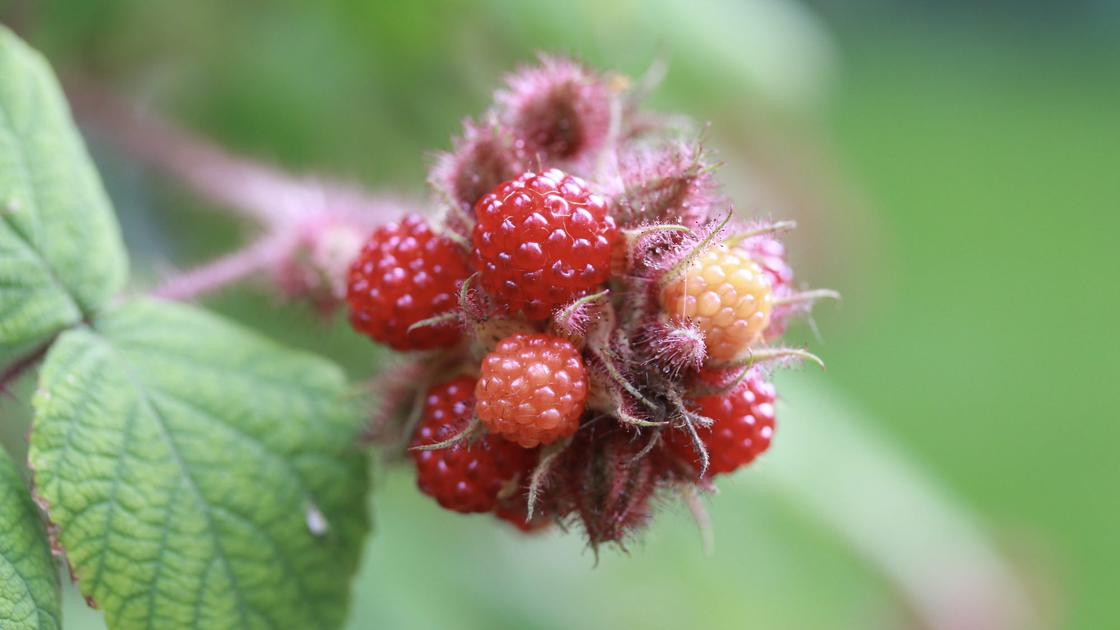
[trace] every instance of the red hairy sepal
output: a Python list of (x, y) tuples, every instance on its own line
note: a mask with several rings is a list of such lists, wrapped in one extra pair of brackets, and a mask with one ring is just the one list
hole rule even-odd
[(504, 316), (501, 311), (477, 284), (477, 273), (462, 282), (459, 287), (459, 315), (462, 319), (470, 355), (479, 360), (492, 351), (499, 341), (515, 334), (536, 332), (535, 328), (529, 323), (519, 319)]
[(661, 315), (657, 320), (647, 325), (639, 334), (639, 346), (649, 359), (651, 364), (656, 366), (668, 377), (675, 378), (684, 373), (701, 369), (707, 355), (704, 335), (696, 326), (688, 322), (681, 322)]
[(560, 516), (569, 516), (580, 522), (593, 549), (604, 543), (621, 544), (647, 524), (652, 514), (652, 500), (664, 474), (652, 453), (643, 453), (647, 444), (636, 432), (624, 429), (610, 418), (601, 416), (585, 423), (571, 444), (562, 454), (556, 468), (554, 486), (550, 489), (548, 500)]
[(568, 305), (557, 310), (550, 321), (550, 328), (553, 333), (567, 339), (577, 346), (581, 344), (590, 326), (599, 320), (605, 309), (610, 309), (610, 303), (609, 290), (605, 290), (576, 299)]
[(465, 238), (469, 238), (475, 203), (500, 183), (514, 177), (524, 169), (518, 161), (513, 148), (492, 123), (480, 126), (466, 119), (462, 137), (455, 140), (451, 151), (439, 154), (429, 174), (428, 181), (437, 194), (454, 208), (449, 218), (449, 227)]
[(728, 237), (734, 211), (729, 207), (724, 212), (722, 216), (711, 218), (703, 224), (686, 232), (673, 234), (676, 238), (672, 242), (649, 253), (644, 262), (643, 268), (635, 271), (644, 277), (654, 280), (658, 289), (663, 288), (685, 273), (689, 267), (712, 248), (721, 246)]
[(363, 443), (380, 445), (394, 456), (404, 451), (420, 419), (425, 397), (431, 386), (448, 378), (471, 373), (461, 354), (457, 352), (448, 354), (397, 354), (384, 365), (379, 373), (366, 384), (365, 392), (371, 397), (372, 413), (359, 438)]
[(668, 222), (696, 228), (707, 221), (718, 208), (727, 206), (726, 200), (720, 193), (712, 175), (715, 165), (707, 160), (701, 146), (676, 143), (652, 148), (640, 148), (620, 155), (620, 176), (623, 190), (612, 199), (619, 224), (629, 228), (647, 222)]
[(645, 276), (649, 269), (659, 269), (661, 261), (684, 244), (692, 241), (693, 230), (685, 226), (672, 223), (650, 223), (621, 230), (622, 240), (621, 247), (616, 247), (611, 271), (619, 275)]
[(506, 89), (496, 92), (497, 116), (513, 139), (514, 147), (526, 163), (588, 163), (607, 143), (611, 125), (611, 89), (605, 80), (574, 61), (541, 55), (538, 65), (523, 68), (506, 78)]

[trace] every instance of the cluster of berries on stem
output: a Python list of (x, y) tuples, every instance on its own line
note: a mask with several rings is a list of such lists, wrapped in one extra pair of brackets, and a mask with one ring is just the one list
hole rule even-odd
[(450, 511), (491, 513), (527, 532), (552, 524), (581, 527), (591, 544), (622, 543), (649, 521), (656, 496), (710, 487), (711, 478), (744, 468), (768, 449), (775, 431), (775, 391), (767, 376), (773, 366), (815, 357), (804, 350), (774, 345), (790, 320), (830, 292), (796, 290), (780, 236), (791, 224), (739, 221), (715, 184), (706, 152), (677, 131), (642, 113), (621, 78), (596, 74), (573, 62), (544, 57), (538, 65), (512, 75), (480, 123), (469, 122), (449, 153), (440, 156), (429, 177), (441, 215), (429, 219), (414, 214), (375, 230), (350, 266), (346, 293), (353, 327), (378, 342), (408, 354), (404, 378), (387, 378), (373, 435), (385, 443), (405, 447), (415, 464), (419, 489)]

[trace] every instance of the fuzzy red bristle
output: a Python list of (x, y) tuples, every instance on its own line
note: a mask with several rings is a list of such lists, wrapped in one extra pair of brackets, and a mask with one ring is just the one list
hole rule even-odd
[(550, 490), (546, 503), (552, 505), (558, 516), (570, 515), (578, 518), (592, 547), (605, 543), (620, 543), (646, 525), (652, 513), (651, 501), (665, 471), (652, 456), (641, 456), (645, 442), (633, 433), (623, 429), (607, 418), (589, 422), (565, 452), (558, 466), (554, 487)]
[(539, 65), (525, 68), (507, 78), (506, 89), (496, 94), (497, 115), (511, 135), (519, 155), (527, 162), (566, 162), (587, 161), (605, 145), (610, 129), (611, 116), (610, 91), (603, 80), (575, 62), (542, 55)]
[[(773, 385), (753, 374), (728, 393), (702, 397), (694, 401), (692, 411), (713, 421), (712, 427), (697, 427), (696, 431), (707, 452), (709, 463), (706, 473), (708, 477), (732, 472), (750, 463), (769, 448), (775, 428), (775, 393)], [(688, 433), (682, 429), (668, 431), (665, 437), (668, 449), (699, 472), (702, 466), (702, 459)]]

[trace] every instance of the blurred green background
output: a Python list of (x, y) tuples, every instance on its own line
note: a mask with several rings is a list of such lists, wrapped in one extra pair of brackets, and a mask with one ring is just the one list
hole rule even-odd
[[(797, 218), (803, 227), (789, 241), (802, 280), (839, 289), (846, 300), (818, 309), (819, 342), (807, 326), (794, 332), (829, 363), (828, 372), (779, 380), (789, 423), (810, 411), (823, 427), (837, 403), (916, 468), (962, 512), (974, 512), (1000, 553), (1008, 556), (1048, 628), (1100, 628), (1120, 625), (1120, 476), (1116, 312), (1120, 302), (1120, 5), (1109, 2), (852, 2), (608, 0), (534, 3), (507, 0), (416, 2), (288, 1), (0, 0), (0, 18), (45, 52), (62, 74), (91, 77), (237, 151), (296, 170), (328, 173), (384, 189), (420, 195), (431, 151), (448, 148), (463, 116), (480, 114), (502, 74), (541, 50), (574, 55), (597, 67), (637, 75), (658, 58), (670, 69), (651, 106), (712, 122), (707, 137), (727, 163), (720, 176), (744, 212)], [(671, 506), (629, 555), (608, 551), (596, 562), (576, 535), (522, 539), (485, 519), (450, 516), (415, 491), (408, 472), (381, 465), (374, 507), (378, 533), (366, 549), (351, 622), (352, 628), (829, 628), (914, 627), (894, 585), (791, 491), (812, 493), (812, 481), (774, 488), (765, 467), (781, 471), (783, 425), (777, 443), (760, 467), (724, 484), (709, 504), (716, 533), (716, 554), (707, 558), (685, 510)], [(238, 244), (245, 229), (109, 148), (93, 128), (88, 137), (124, 225), (136, 275), (149, 285), (170, 267), (204, 260)], [(381, 356), (367, 343), (299, 306), (279, 309), (265, 291), (229, 292), (206, 303), (272, 335), (339, 359), (358, 377), (371, 373)], [(870, 486), (852, 489), (888, 530), (916, 525)], [(66, 614), (77, 627), (99, 627), (71, 591)], [(832, 476), (827, 456), (808, 475)], [(3, 401), (0, 412), (16, 418), (21, 404)], [(8, 429), (4, 441), (19, 450), (21, 432)], [(921, 545), (921, 524), (901, 532)]]

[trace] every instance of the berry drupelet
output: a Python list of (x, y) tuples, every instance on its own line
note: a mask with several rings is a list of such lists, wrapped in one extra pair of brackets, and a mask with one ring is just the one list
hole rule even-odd
[(517, 334), (502, 341), (483, 360), (476, 390), (476, 413), (487, 429), (527, 448), (554, 442), (576, 432), (588, 393), (587, 374), (578, 350), (569, 342), (559, 338), (541, 334)]
[[(696, 427), (696, 431), (707, 452), (709, 460), (706, 476), (710, 477), (732, 472), (750, 463), (769, 448), (775, 430), (775, 391), (772, 385), (759, 377), (750, 376), (729, 393), (696, 398), (692, 411), (713, 421), (711, 427)], [(702, 460), (689, 434), (683, 429), (667, 431), (666, 442), (671, 452), (699, 473), (702, 466)]]
[(670, 317), (693, 323), (705, 336), (708, 356), (716, 360), (727, 361), (735, 359), (757, 341), (769, 323), (772, 301), (771, 280), (762, 267), (742, 254), (721, 246), (708, 251), (685, 270), (683, 276), (672, 281), (665, 287), (661, 298), (662, 308)]
[(457, 306), (456, 295), (457, 285), (470, 275), (462, 250), (452, 241), (434, 233), (424, 219), (416, 215), (408, 215), (400, 221), (380, 227), (370, 237), (350, 267), (347, 288), (347, 299), (350, 306), (350, 320), (355, 329), (397, 350), (419, 350), (453, 346), (462, 334), (454, 322), (411, 329), (414, 324), (449, 312)]
[(602, 196), (592, 193), (582, 179), (552, 169), (540, 174), (530, 172), (500, 185), (479, 201), (475, 209), (476, 221), (472, 236), (473, 258), (483, 286), (498, 303), (513, 313), (521, 313), (530, 320), (545, 320), (556, 309), (596, 289), (606, 281), (610, 271), (611, 254), (620, 234)]
[(411, 453), (417, 468), (417, 482), (421, 491), (435, 499), (445, 509), (463, 513), (489, 512), (497, 508), (499, 495), (505, 486), (530, 471), (536, 460), (535, 451), (523, 448), (496, 435), (485, 435), (473, 442), (465, 441), (437, 450), (422, 450), (418, 448), (440, 443), (455, 437), (468, 428), (471, 421), (475, 380), (469, 377), (460, 377), (430, 389), (425, 401), (422, 418), (413, 439)]

